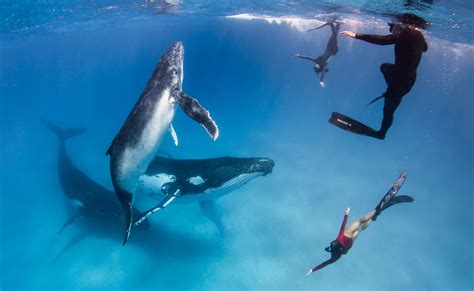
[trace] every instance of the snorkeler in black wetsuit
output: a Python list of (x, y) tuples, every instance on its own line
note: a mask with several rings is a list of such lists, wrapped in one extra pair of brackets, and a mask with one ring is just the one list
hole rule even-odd
[(380, 68), (388, 87), (382, 96), (375, 98), (370, 104), (381, 98), (385, 98), (385, 102), (383, 112), (384, 113), (380, 131), (373, 130), (364, 134), (380, 139), (384, 139), (387, 132), (393, 121), (394, 112), (400, 104), (403, 96), (410, 91), (416, 80), (416, 71), (423, 53), (427, 51), (428, 47), (423, 35), (415, 26), (408, 24), (401, 24), (389, 23), (390, 31), (392, 34), (383, 36), (381, 35), (375, 35), (361, 34), (348, 31), (341, 32), (342, 35), (366, 41), (367, 42), (380, 45), (395, 45), (395, 64), (383, 63)]
[(331, 26), (332, 35), (328, 41), (326, 49), (323, 54), (316, 58), (312, 58), (307, 56), (296, 54), (295, 57), (310, 60), (316, 63), (313, 68), (315, 72), (319, 75), (320, 79), (320, 83), (321, 87), (325, 87), (324, 79), (325, 75), (328, 71), (327, 65), (331, 56), (335, 56), (338, 52), (337, 37), (340, 27), (340, 23), (336, 23), (328, 22), (318, 27), (307, 30), (309, 31), (316, 30), (321, 28), (325, 26)]

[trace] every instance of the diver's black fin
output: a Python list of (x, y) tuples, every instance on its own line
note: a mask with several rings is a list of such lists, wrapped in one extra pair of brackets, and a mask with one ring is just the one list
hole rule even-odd
[(367, 104), (367, 106), (370, 105), (383, 98), (385, 98), (385, 95), (380, 95), (382, 96), (379, 96), (373, 99), (371, 102)]
[(389, 201), (382, 210), (384, 210), (396, 204), (401, 203), (410, 203), (414, 201), (414, 198), (410, 196), (406, 195), (399, 195), (401, 196), (396, 196), (389, 200)]
[(196, 100), (182, 92), (180, 92), (176, 99), (178, 103), (184, 112), (191, 118), (202, 125), (206, 130), (214, 142), (218, 138), (219, 134), (219, 130), (216, 124), (210, 115), (209, 111), (200, 105), (197, 100)]
[(74, 128), (64, 129), (47, 120), (41, 118), (41, 122), (57, 136), (61, 142), (63, 142), (68, 139), (72, 137), (80, 135), (86, 131), (86, 129), (84, 128)]
[(199, 204), (200, 208), (203, 213), (216, 227), (221, 235), (221, 236), (225, 236), (225, 228), (222, 222), (221, 218), (221, 214), (216, 207), (216, 204), (214, 200), (208, 200), (204, 201), (200, 201)]
[(150, 215), (164, 208), (171, 203), (174, 199), (178, 197), (180, 193), (179, 187), (176, 191), (172, 192), (165, 197), (159, 204), (145, 212), (143, 216), (137, 220), (134, 224), (135, 227), (139, 225)]
[(330, 123), (344, 130), (346, 130), (357, 134), (369, 136), (373, 137), (377, 137), (377, 131), (362, 123), (349, 117), (339, 113), (335, 112), (333, 112), (329, 120)]
[[(373, 221), (375, 221), (380, 213), (387, 207), (386, 205), (394, 198), (401, 187), (405, 181), (407, 176), (406, 172), (401, 172), (399, 176), (396, 181), (384, 196), (376, 207), (375, 210), (376, 211), (373, 217), (372, 218)], [(408, 198), (401, 198), (404, 199), (410, 199)], [(405, 196), (400, 196), (403, 197)]]

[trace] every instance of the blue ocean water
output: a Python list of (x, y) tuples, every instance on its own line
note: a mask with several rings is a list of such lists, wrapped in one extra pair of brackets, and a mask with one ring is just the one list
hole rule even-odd
[[(393, 290), (472, 290), (474, 285), (473, 220), (473, 74), (472, 3), (460, 1), (410, 7), (384, 5), (383, 1), (290, 1), (234, 1), (182, 1), (173, 7), (143, 2), (94, 2), (93, 6), (77, 1), (67, 6), (51, 1), (48, 6), (5, 2), (0, 43), (0, 227), (0, 290)], [(173, 123), (181, 142), (176, 148), (170, 136), (166, 136), (160, 148), (176, 158), (205, 158), (222, 156), (267, 157), (276, 160), (273, 174), (255, 180), (216, 201), (229, 232), (223, 238), (196, 205), (172, 205), (151, 217), (152, 229), (133, 233), (129, 245), (121, 246), (122, 228), (108, 229), (89, 221), (79, 221), (55, 238), (55, 234), (74, 211), (67, 202), (58, 179), (57, 159), (59, 147), (57, 139), (39, 121), (44, 117), (63, 127), (85, 127), (88, 132), (66, 142), (67, 152), (77, 166), (97, 182), (112, 190), (106, 150), (142, 91), (160, 56), (175, 41), (182, 41), (185, 47), (184, 90), (207, 108), (219, 126), (222, 135), (213, 143), (200, 126), (178, 111)], [(367, 103), (386, 89), (379, 64), (393, 61), (393, 46), (381, 47), (339, 36), (339, 53), (331, 60), (324, 90), (308, 62), (293, 58), (295, 53), (319, 56), (325, 49), (330, 30), (304, 32), (334, 16), (342, 23), (341, 30), (386, 34), (388, 15), (413, 9), (433, 23), (425, 33), (429, 47), (420, 64), (416, 84), (400, 105), (386, 139), (382, 141), (345, 132), (326, 122), (333, 111), (342, 112), (377, 128), (382, 116), (382, 101), (367, 107)], [(324, 249), (336, 236), (346, 207), (351, 207), (349, 223), (373, 209), (402, 170), (409, 175), (400, 193), (414, 196), (414, 203), (396, 206), (385, 212), (363, 232), (345, 257), (307, 278), (306, 270), (329, 258)]]

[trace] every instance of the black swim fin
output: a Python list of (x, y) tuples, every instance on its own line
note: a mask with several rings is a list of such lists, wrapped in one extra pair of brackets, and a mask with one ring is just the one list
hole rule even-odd
[(384, 210), (396, 204), (401, 203), (410, 203), (414, 201), (414, 198), (410, 196), (406, 195), (399, 195), (401, 196), (396, 196), (391, 199), (385, 206), (382, 210)]
[(405, 181), (407, 177), (407, 173), (402, 171), (396, 181), (387, 192), (383, 197), (376, 207), (375, 209), (375, 213), (372, 218), (372, 221), (376, 221), (376, 220), (378, 216), (382, 211), (388, 207), (393, 205), (394, 204), (402, 202), (412, 202), (410, 201), (403, 201), (405, 200), (414, 199), (408, 196), (399, 196), (400, 201), (396, 200), (393, 200), (396, 202), (391, 205), (389, 205), (392, 200), (397, 197), (396, 195), (402, 186)]
[(369, 136), (378, 138), (378, 132), (370, 127), (360, 122), (342, 114), (341, 113), (333, 112), (329, 120), (330, 123), (340, 128), (357, 134)]

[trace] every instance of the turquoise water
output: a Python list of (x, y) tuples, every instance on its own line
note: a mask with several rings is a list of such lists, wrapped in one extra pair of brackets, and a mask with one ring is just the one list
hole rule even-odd
[[(5, 290), (447, 290), (472, 290), (474, 285), (472, 240), (474, 235), (472, 186), (473, 172), (473, 73), (472, 4), (465, 2), (423, 4), (418, 13), (434, 23), (425, 33), (429, 48), (419, 65), (417, 82), (398, 109), (386, 139), (382, 141), (345, 132), (327, 123), (330, 113), (337, 110), (377, 128), (382, 117), (382, 101), (368, 107), (367, 103), (386, 89), (379, 64), (393, 61), (393, 47), (381, 47), (339, 36), (339, 52), (331, 61), (323, 90), (309, 62), (292, 58), (297, 53), (317, 56), (323, 52), (330, 34), (329, 28), (310, 33), (304, 31), (336, 15), (345, 30), (382, 34), (387, 33), (388, 14), (416, 9), (370, 1), (289, 2), (285, 1), (239, 2), (181, 1), (180, 6), (163, 9), (140, 2), (94, 2), (93, 6), (77, 1), (64, 7), (52, 1), (45, 5), (4, 3), (0, 48), (1, 132), (0, 167), (0, 289)], [(223, 238), (196, 205), (172, 205), (151, 217), (151, 230), (132, 233), (131, 242), (121, 246), (122, 228), (109, 228), (90, 221), (79, 221), (55, 239), (56, 233), (73, 211), (67, 203), (58, 179), (58, 141), (39, 121), (44, 117), (64, 127), (85, 127), (88, 132), (65, 143), (72, 161), (95, 181), (110, 189), (109, 159), (104, 153), (143, 89), (159, 57), (177, 39), (185, 44), (184, 90), (209, 109), (222, 134), (214, 144), (202, 129), (179, 110), (173, 122), (181, 144), (176, 148), (170, 136), (166, 136), (160, 148), (176, 158), (205, 158), (223, 156), (262, 156), (272, 158), (276, 164), (272, 174), (253, 181), (217, 201), (228, 231)], [(306, 270), (329, 258), (324, 249), (336, 236), (346, 207), (351, 207), (349, 223), (373, 209), (403, 169), (409, 176), (399, 193), (414, 196), (414, 203), (396, 206), (385, 212), (363, 232), (345, 257), (307, 278)]]

